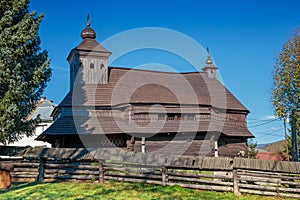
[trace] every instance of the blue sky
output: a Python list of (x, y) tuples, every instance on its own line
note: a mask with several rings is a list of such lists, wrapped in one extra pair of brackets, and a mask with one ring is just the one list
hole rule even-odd
[[(255, 136), (258, 143), (266, 143), (276, 141), (284, 138), (282, 121), (278, 120), (272, 121), (273, 111), (270, 99), (272, 79), (271, 75), (275, 60), (285, 42), (300, 25), (300, 1), (296, 0), (253, 0), (203, 1), (156, 0), (146, 1), (134, 0), (122, 1), (74, 0), (70, 1), (56, 0), (47, 1), (31, 0), (30, 9), (44, 14), (45, 16), (40, 28), (40, 34), (42, 42), (42, 48), (48, 50), (53, 72), (52, 79), (45, 92), (45, 96), (58, 104), (69, 90), (69, 68), (66, 58), (71, 49), (81, 42), (80, 33), (85, 26), (87, 13), (90, 13), (92, 27), (97, 33), (97, 41), (101, 42), (114, 35), (130, 29), (145, 27), (159, 27), (171, 29), (182, 33), (192, 38), (204, 47), (208, 47), (221, 75), (225, 85), (251, 112), (248, 116), (248, 126)], [(161, 54), (149, 50), (119, 59), (113, 66), (135, 67), (133, 65), (148, 63)], [(187, 62), (175, 60), (172, 67), (182, 71), (190, 71)], [(162, 55), (162, 59), (171, 59), (170, 55)]]

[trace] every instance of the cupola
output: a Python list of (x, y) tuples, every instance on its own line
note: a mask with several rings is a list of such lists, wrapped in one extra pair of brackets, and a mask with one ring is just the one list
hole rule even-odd
[(216, 72), (218, 68), (213, 64), (213, 61), (210, 55), (209, 50), (207, 47), (207, 55), (206, 64), (202, 69), (207, 75), (210, 78), (216, 78)]
[(96, 32), (91, 28), (89, 15), (88, 15), (86, 26), (81, 32), (81, 36), (82, 40), (78, 46), (71, 50), (70, 54), (68, 55), (67, 60), (70, 65), (70, 84), (71, 90), (75, 84), (108, 84), (108, 59), (111, 54), (111, 52), (106, 49), (102, 46), (96, 41)]

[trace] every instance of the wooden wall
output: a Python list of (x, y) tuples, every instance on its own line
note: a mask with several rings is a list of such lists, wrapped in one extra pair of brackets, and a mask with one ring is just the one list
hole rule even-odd
[(230, 137), (222, 135), (221, 135), (218, 142), (218, 148), (219, 156), (222, 157), (238, 157), (240, 152), (240, 151), (244, 151), (245, 154), (244, 157), (247, 157), (248, 153), (247, 139), (243, 137)]
[[(175, 134), (157, 134), (154, 136), (146, 139), (146, 152), (155, 152), (165, 154), (175, 154), (194, 156), (207, 156), (211, 157), (214, 156), (214, 150), (215, 146), (214, 141), (213, 134), (209, 135), (205, 135), (205, 133), (198, 133), (196, 137), (191, 139), (186, 139), (189, 137), (179, 137), (175, 140)], [(239, 156), (239, 151), (244, 151), (247, 157), (247, 150), (246, 139), (242, 137), (228, 137), (221, 135), (218, 142), (218, 155), (221, 157), (235, 157)], [(134, 152), (141, 152), (141, 139), (137, 138), (134, 143)]]

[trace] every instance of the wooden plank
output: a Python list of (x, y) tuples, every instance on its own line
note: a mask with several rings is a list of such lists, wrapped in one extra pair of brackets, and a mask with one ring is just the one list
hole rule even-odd
[(105, 173), (104, 169), (105, 171), (103, 163), (100, 159), (99, 164), (99, 182), (100, 184), (104, 182), (104, 171)]
[(241, 193), (239, 192), (238, 179), (237, 171), (235, 168), (233, 171), (233, 190), (235, 195), (239, 195)]
[(154, 184), (161, 185), (161, 180), (157, 181), (153, 180), (139, 179), (131, 178), (121, 177), (117, 177), (105, 175), (105, 179), (109, 180), (122, 181), (130, 182), (141, 183)]
[(176, 183), (168, 182), (167, 185), (172, 186), (178, 185), (179, 186), (187, 188), (197, 189), (204, 190), (221, 191), (232, 192), (233, 190), (233, 188), (231, 187), (222, 186), (218, 186), (210, 185), (211, 186), (204, 185), (192, 184), (180, 183)]
[(265, 171), (280, 172), (291, 173), (300, 174), (300, 163), (296, 162), (276, 161), (263, 160), (244, 158), (240, 158), (236, 157), (235, 159), (234, 157), (234, 168), (241, 169), (247, 169), (254, 170)]
[(84, 170), (80, 170), (73, 168), (75, 169), (66, 168), (68, 169), (45, 169), (44, 172), (48, 174), (71, 174), (69, 175), (76, 174), (84, 174), (93, 175), (97, 175), (100, 173), (97, 171)]
[(10, 163), (4, 162), (0, 162), (0, 170), (7, 171), (7, 172), (12, 171), (14, 170), (14, 166)]
[(194, 178), (178, 177), (174, 176), (170, 176), (168, 178), (170, 183), (172, 179), (173, 180), (185, 182), (190, 182), (203, 183), (215, 185), (234, 186), (232, 182), (227, 182), (212, 180), (207, 180)]
[(255, 194), (269, 196), (279, 196), (293, 198), (300, 198), (300, 195), (296, 194), (284, 193), (274, 192), (264, 191), (256, 190), (244, 189), (240, 189), (240, 192), (243, 193)]
[(272, 183), (276, 184), (280, 184), (295, 185), (300, 186), (300, 182), (284, 181), (280, 180), (282, 179), (270, 178), (264, 178), (249, 176), (239, 176), (239, 180), (248, 181), (257, 182)]
[(287, 179), (300, 180), (300, 179), (299, 175), (294, 175), (290, 174), (290, 176), (284, 175), (274, 175), (274, 172), (268, 172), (268, 174), (266, 174), (266, 172), (253, 171), (249, 171), (243, 172), (245, 171), (239, 171), (238, 174), (239, 175), (251, 176), (258, 177), (276, 178), (283, 179)]
[(11, 172), (11, 175), (18, 174), (23, 174), (24, 175), (29, 174), (34, 175), (38, 175), (38, 171), (34, 171), (36, 172)]
[(271, 183), (280, 184), (281, 182), (281, 180), (280, 179), (276, 179), (266, 178), (260, 177), (246, 176), (242, 176), (238, 175), (238, 179), (242, 181), (247, 181), (258, 182)]
[(271, 186), (259, 185), (249, 184), (245, 184), (239, 183), (239, 187), (244, 188), (253, 189), (270, 191), (276, 191), (287, 192), (300, 193), (300, 189), (294, 188), (285, 188), (282, 186), (283, 187), (278, 186), (278, 187)]
[(117, 168), (105, 168), (107, 172), (108, 171), (120, 171), (126, 173), (134, 173), (147, 174), (155, 172), (158, 169), (153, 169), (137, 168), (128, 168), (130, 167), (124, 168), (119, 167)]
[(14, 168), (13, 172), (38, 172), (38, 168)]
[(106, 172), (105, 175), (106, 176), (124, 177), (129, 177), (138, 179), (143, 178), (149, 178), (154, 179), (161, 180), (161, 173), (160, 175), (148, 174), (132, 174), (113, 172)]
[(99, 176), (91, 175), (61, 175), (49, 174), (45, 174), (44, 178), (62, 179), (67, 179), (86, 180), (97, 179), (98, 177)]
[(164, 165), (162, 168), (162, 186), (166, 186), (167, 178), (167, 169)]
[(38, 171), (39, 173), (37, 182), (38, 181), (39, 182), (43, 182), (44, 174), (44, 166), (45, 160), (41, 158), (39, 163), (39, 167)]
[(39, 167), (39, 163), (31, 163), (23, 162), (19, 162), (17, 163), (12, 163), (14, 167), (20, 167), (24, 168), (29, 167), (38, 168)]
[(120, 163), (112, 163), (114, 164), (108, 163), (104, 163), (104, 166), (107, 167), (121, 167), (136, 168), (157, 168), (155, 169), (160, 170), (161, 168), (161, 166), (149, 165), (140, 164), (136, 164)]
[(80, 169), (96, 170), (98, 171), (98, 166), (86, 165), (76, 165), (65, 163), (67, 164), (50, 164), (46, 163), (45, 166), (45, 168), (49, 168), (47, 169), (52, 168), (75, 168), (73, 167)]
[(232, 180), (232, 177), (231, 176), (221, 175), (217, 175), (203, 174), (199, 173), (195, 174), (183, 172), (172, 172), (168, 171), (168, 175), (179, 176), (186, 177), (203, 178), (208, 178), (221, 179)]
[(38, 178), (38, 174), (12, 174), (10, 175), (14, 178), (33, 178), (37, 179)]

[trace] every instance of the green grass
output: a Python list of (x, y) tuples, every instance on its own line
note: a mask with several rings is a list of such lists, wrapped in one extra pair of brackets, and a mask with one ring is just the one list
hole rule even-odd
[(74, 199), (78, 200), (83, 199), (100, 199), (119, 200), (123, 199), (136, 200), (149, 200), (174, 199), (178, 200), (183, 199), (197, 199), (218, 200), (222, 199), (239, 200), (258, 200), (262, 199), (266, 200), (277, 199), (284, 199), (277, 197), (271, 197), (248, 195), (235, 196), (233, 193), (228, 193), (209, 191), (204, 191), (188, 189), (177, 186), (169, 186), (165, 187), (145, 184), (136, 184), (120, 182), (113, 182), (109, 181), (103, 184), (92, 183), (72, 182), (35, 183), (14, 183), (8, 191), (0, 191), (0, 199), (12, 199), (17, 200), (22, 199), (27, 200), (38, 199), (36, 200), (49, 199)]

